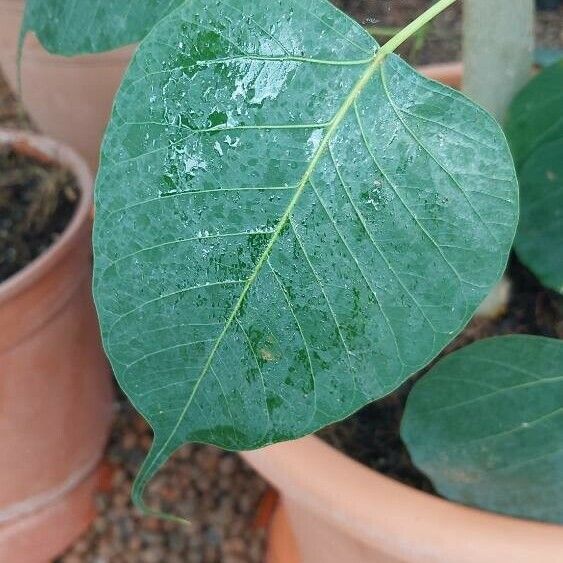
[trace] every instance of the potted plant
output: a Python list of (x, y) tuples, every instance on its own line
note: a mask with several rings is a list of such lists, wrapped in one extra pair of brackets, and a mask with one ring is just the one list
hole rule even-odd
[[(94, 293), (106, 350), (121, 386), (155, 431), (153, 446), (137, 477), (132, 497), (142, 509), (145, 485), (173, 451), (186, 441), (204, 442), (235, 450), (249, 450), (310, 434), (391, 393), (428, 364), (458, 335), (504, 270), (516, 230), (518, 215), (518, 189), (513, 162), (501, 128), (491, 116), (459, 93), (421, 76), (392, 53), (405, 41), (456, 0), (440, 0), (380, 48), (364, 30), (325, 0), (265, 2), (190, 0), (166, 14), (141, 41), (119, 90), (103, 145), (96, 194)], [(560, 526), (531, 520), (539, 515), (535, 501), (513, 507), (481, 504), (483, 508), (529, 518), (517, 520), (442, 500), (387, 479), (312, 436), (242, 454), (280, 490), (304, 561), (442, 561), (557, 560), (563, 543)], [(412, 404), (404, 436), (419, 464), (451, 499), (480, 505), (467, 482), (462, 496), (427, 461), (430, 447), (456, 437), (424, 417), (425, 389), (448, 376), (429, 374), (413, 394)], [(559, 376), (548, 373), (561, 357), (561, 342), (519, 338), (488, 344), (487, 357), (513, 356), (514, 371), (531, 369), (513, 350), (527, 348), (537, 359), (531, 376), (555, 386), (532, 386), (546, 401), (560, 398)], [(471, 392), (443, 384), (443, 402)], [(479, 432), (493, 436), (495, 418), (482, 416)], [(502, 425), (528, 412), (518, 404), (508, 419), (496, 405)], [(548, 464), (541, 478), (552, 487), (558, 465)], [(510, 386), (510, 374), (497, 369), (495, 387)], [(554, 440), (560, 434), (559, 418), (546, 415)], [(543, 507), (541, 520), (558, 521), (559, 515)], [(520, 455), (525, 449), (499, 449), (496, 456)], [(419, 439), (412, 428), (428, 427), (428, 439)], [(480, 484), (473, 457), (471, 482)]]
[(3, 450), (0, 462), (0, 560), (14, 562), (45, 561), (60, 554), (91, 522), (94, 516), (93, 495), (96, 485), (96, 470), (109, 430), (112, 402), (112, 387), (108, 367), (101, 347), (90, 291), (91, 254), (90, 249), (92, 178), (84, 161), (73, 151), (47, 138), (20, 131), (0, 130), (0, 323), (2, 327), (0, 338), (0, 434)]

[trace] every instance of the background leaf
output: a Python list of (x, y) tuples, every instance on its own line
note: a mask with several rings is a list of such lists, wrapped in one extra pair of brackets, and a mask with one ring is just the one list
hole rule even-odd
[(557, 141), (544, 144), (534, 151), (520, 172), (521, 212), (517, 235), (515, 242), (515, 249), (521, 261), (533, 271), (542, 284), (563, 294), (563, 137)]
[(88, 53), (103, 52), (141, 40), (159, 19), (181, 4), (183, 0), (151, 0), (147, 1), (133, 0), (27, 0), (22, 29), (24, 35), (30, 31), (35, 32), (40, 42), (49, 52), (68, 56)]
[(448, 355), (415, 385), (408, 399), (402, 425), (401, 433), (415, 464), (430, 477), (439, 493), (448, 498), (466, 504), (501, 513), (546, 521), (563, 522), (563, 342), (554, 339), (520, 335), (483, 340)]
[(154, 445), (138, 477), (134, 495), (138, 503), (144, 484), (176, 447), (187, 441), (206, 442), (230, 449), (249, 449), (307, 434), (394, 390), (412, 373), (424, 366), (461, 330), (504, 269), (517, 222), (517, 185), (509, 150), (496, 121), (462, 95), (422, 77), (397, 57), (376, 55), (377, 44), (362, 28), (326, 1), (193, 0), (164, 18), (141, 44), (122, 84), (104, 143), (97, 185), (95, 237), (95, 295), (105, 346), (121, 386), (155, 431)]
[(530, 268), (543, 284), (559, 292), (563, 292), (563, 228), (563, 59), (543, 71), (530, 82), (515, 99), (510, 109), (506, 126), (507, 135), (519, 172), (521, 203), (521, 215), (515, 249), (521, 261)]
[(505, 129), (518, 170), (535, 149), (545, 143), (563, 138), (563, 59), (540, 72), (517, 96), (511, 105), (508, 112)]

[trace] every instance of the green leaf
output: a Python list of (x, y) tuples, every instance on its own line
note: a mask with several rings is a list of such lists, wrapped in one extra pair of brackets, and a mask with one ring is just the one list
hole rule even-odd
[(542, 284), (563, 294), (563, 139), (542, 145), (534, 151), (520, 172), (521, 214), (515, 245), (515, 249), (520, 260), (533, 271)]
[(557, 48), (547, 48), (537, 47), (534, 52), (534, 63), (541, 67), (546, 67), (550, 66), (556, 62), (563, 60), (563, 49)]
[(422, 77), (396, 56), (387, 56), (364, 30), (326, 1), (193, 0), (164, 18), (141, 44), (122, 84), (105, 138), (96, 194), (95, 253), (95, 295), (105, 346), (121, 386), (155, 431), (154, 445), (138, 477), (134, 495), (138, 503), (144, 485), (175, 448), (187, 441), (206, 442), (230, 449), (249, 449), (308, 434), (390, 392), (431, 359), (460, 331), (505, 267), (517, 222), (517, 184), (508, 148), (496, 121), (462, 95)]
[(27, 0), (22, 28), (22, 38), (27, 32), (34, 31), (40, 42), (49, 52), (68, 56), (106, 51), (141, 40), (158, 21), (172, 10), (181, 4), (183, 0), (152, 0), (141, 2), (137, 0)]
[(537, 75), (516, 97), (509, 109), (507, 117), (505, 129), (518, 170), (535, 149), (544, 143), (563, 138), (563, 60), (560, 60)]
[(546, 521), (563, 522), (563, 341), (548, 338), (518, 335), (483, 340), (448, 355), (415, 385), (408, 399), (402, 424), (401, 433), (415, 464), (430, 477), (439, 493), (452, 500), (500, 513)]

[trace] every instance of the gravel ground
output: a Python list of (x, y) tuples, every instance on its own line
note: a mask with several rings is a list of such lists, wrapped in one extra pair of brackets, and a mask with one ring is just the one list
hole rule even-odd
[(186, 526), (140, 515), (130, 502), (130, 490), (133, 479), (150, 445), (152, 439), (149, 427), (124, 401), (117, 408), (116, 418), (102, 470), (101, 491), (96, 498), (99, 514), (90, 530), (57, 563), (258, 563), (263, 561), (265, 531), (275, 498), (262, 479), (244, 464), (239, 456), (209, 446), (191, 445), (182, 447), (165, 466), (150, 485), (147, 495), (148, 505), (159, 510), (186, 518), (190, 522)]

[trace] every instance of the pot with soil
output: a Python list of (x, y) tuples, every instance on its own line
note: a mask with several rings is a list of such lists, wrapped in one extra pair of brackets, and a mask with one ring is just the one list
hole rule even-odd
[(62, 552), (89, 524), (94, 516), (93, 495), (96, 484), (96, 469), (109, 431), (112, 407), (112, 386), (109, 372), (101, 346), (90, 291), (91, 261), (90, 246), (92, 179), (85, 162), (71, 150), (48, 138), (17, 131), (0, 130), (0, 355), (0, 440), (3, 450), (0, 462), (0, 561), (42, 563)]
[[(531, 561), (559, 562), (563, 551), (563, 529), (559, 526), (537, 521), (513, 518), (450, 502), (439, 496), (431, 481), (414, 465), (401, 437), (401, 425), (408, 396), (421, 374), (389, 396), (366, 407), (345, 421), (326, 428), (316, 435), (240, 454), (243, 458), (279, 491), (281, 500), (273, 519), (268, 540), (268, 563), (366, 563), (423, 563), (490, 563), (505, 561), (527, 563)], [(495, 316), (477, 317), (443, 353), (442, 357), (475, 341), (504, 334), (534, 334), (559, 339), (563, 336), (563, 302), (557, 293), (545, 288), (513, 257), (508, 269), (511, 291), (510, 303)], [(422, 66), (419, 71), (428, 77), (456, 88), (461, 86), (463, 71), (461, 63)]]
[[(414, 384), (410, 382), (388, 397), (366, 407), (348, 419), (325, 429), (316, 435), (242, 454), (245, 460), (280, 491), (281, 501), (273, 518), (268, 540), (268, 563), (330, 563), (401, 562), (464, 563), (509, 561), (527, 563), (531, 561), (558, 562), (563, 551), (563, 531), (560, 526), (503, 516), (453, 503), (439, 497), (431, 481), (414, 465), (400, 436), (400, 428), (408, 396)], [(528, 333), (560, 338), (563, 334), (563, 311), (560, 297), (540, 285), (526, 269), (513, 259), (508, 271), (514, 287), (508, 311), (495, 319), (475, 319), (445, 352), (444, 357), (476, 340), (512, 333)]]
[(454, 504), (402, 484), (360, 464), (317, 437), (307, 437), (294, 442), (275, 445), (259, 451), (242, 454), (245, 459), (281, 492), (281, 505), (274, 517), (269, 536), (269, 563), (350, 563), (449, 562), (464, 563), (508, 561), (526, 563), (531, 561), (558, 562), (563, 549), (563, 533), (558, 526), (508, 518)]
[[(42, 132), (69, 145), (79, 152), (93, 169), (97, 168), (100, 143), (111, 109), (113, 99), (131, 55), (131, 48), (124, 48), (106, 53), (72, 57), (55, 56), (47, 52), (32, 34), (28, 34), (25, 42), (22, 66), (22, 91), (23, 103), (32, 120)], [(0, 67), (13, 91), (17, 90), (17, 70), (16, 65), (18, 38), (25, 1), (21, 0), (0, 0)]]

